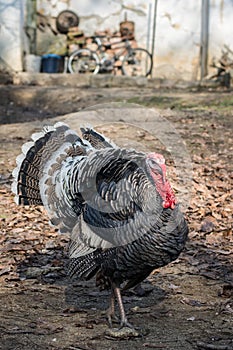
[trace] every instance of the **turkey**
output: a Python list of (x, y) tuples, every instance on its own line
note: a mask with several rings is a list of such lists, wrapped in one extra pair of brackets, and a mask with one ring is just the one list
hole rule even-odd
[(119, 148), (111, 141), (90, 127), (81, 128), (81, 137), (64, 123), (59, 122), (52, 126), (44, 127), (43, 131), (32, 135), (32, 141), (23, 145), (21, 155), (17, 157), (17, 167), (13, 170), (14, 181), (12, 185), (16, 203), (26, 205), (34, 204), (43, 205), (46, 209), (51, 223), (57, 227), (61, 233), (70, 233), (69, 256), (69, 275), (76, 278), (88, 280), (96, 275), (96, 284), (101, 290), (107, 289), (111, 290), (110, 305), (107, 315), (110, 326), (115, 315), (115, 300), (118, 304), (120, 319), (120, 327), (132, 327), (126, 316), (120, 291), (137, 286), (155, 269), (164, 266), (177, 258), (184, 247), (188, 233), (187, 223), (181, 212), (173, 191), (166, 177), (166, 166), (163, 156), (154, 152), (146, 154), (130, 149)]

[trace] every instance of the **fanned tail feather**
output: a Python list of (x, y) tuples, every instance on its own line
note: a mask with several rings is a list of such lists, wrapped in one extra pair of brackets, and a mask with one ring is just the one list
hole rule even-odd
[(25, 204), (23, 205), (36, 204), (41, 205), (43, 204), (41, 199), (39, 185), (39, 179), (41, 174), (42, 168), (42, 164), (41, 151), (44, 147), (49, 139), (53, 131), (51, 127), (51, 129), (42, 132), (32, 136), (34, 142), (30, 142), (26, 143), (22, 146), (22, 154), (18, 156), (16, 160), (17, 166), (13, 171), (14, 181), (12, 185), (12, 191), (16, 194), (15, 199), (16, 204)]
[(16, 158), (17, 166), (13, 171), (14, 181), (12, 185), (12, 190), (15, 195), (15, 201), (17, 204), (32, 205), (30, 204), (44, 205), (41, 197), (40, 180), (43, 174), (44, 168), (48, 160), (56, 153), (63, 143), (68, 141), (72, 145), (77, 139), (81, 140), (76, 133), (70, 130), (68, 126), (60, 122), (52, 126), (47, 126), (40, 132), (32, 135), (32, 141), (25, 143), (22, 147), (22, 153)]
[(104, 136), (99, 133), (91, 127), (82, 127), (80, 128), (82, 135), (83, 139), (88, 141), (91, 145), (93, 147), (96, 149), (111, 148), (115, 148), (116, 146), (111, 140)]

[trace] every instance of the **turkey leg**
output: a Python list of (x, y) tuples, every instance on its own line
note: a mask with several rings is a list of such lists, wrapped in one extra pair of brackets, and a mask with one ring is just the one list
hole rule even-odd
[(112, 319), (116, 319), (114, 320), (118, 321), (118, 317), (115, 314), (115, 294), (113, 289), (112, 289), (110, 297), (110, 305), (107, 311), (107, 317), (110, 328), (112, 328)]
[(120, 288), (113, 284), (112, 286), (118, 303), (120, 315), (120, 319), (121, 321), (119, 330), (120, 329), (124, 327), (128, 327), (133, 329), (134, 328), (128, 321), (125, 312), (123, 304), (121, 295)]

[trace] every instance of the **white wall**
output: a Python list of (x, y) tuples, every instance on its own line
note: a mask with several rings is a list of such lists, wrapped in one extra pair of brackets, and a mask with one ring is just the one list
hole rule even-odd
[(225, 43), (227, 45), (232, 48), (231, 49), (233, 52), (233, 0), (212, 0), (211, 3), (210, 27), (209, 47), (209, 51), (212, 56), (216, 54), (217, 58), (221, 53), (221, 49)]
[(184, 79), (196, 79), (199, 65), (200, 39), (200, 29), (201, 0), (194, 1), (170, 0), (168, 1), (158, 1), (157, 14), (155, 53), (155, 70), (154, 75), (160, 77), (179, 78), (181, 74)]
[[(194, 79), (198, 78), (199, 70), (201, 7), (202, 0), (158, 0), (156, 29), (154, 78), (155, 77)], [(154, 4), (154, 0), (41, 0), (37, 0), (38, 11), (45, 15), (57, 16), (59, 12), (65, 9), (70, 9), (75, 11), (80, 17), (80, 27), (86, 35), (92, 35), (95, 30), (103, 30), (108, 28), (113, 31), (119, 29), (119, 23), (124, 20), (124, 15), (127, 11), (128, 19), (135, 22), (136, 38), (140, 46), (146, 47), (147, 43), (147, 37), (148, 15), (149, 3)], [(22, 46), (21, 32), (22, 26), (23, 7), (21, 3), (26, 0), (0, 0), (0, 19), (1, 23), (0, 32), (0, 55), (10, 66), (16, 70), (22, 70), (22, 62), (21, 58)], [(213, 56), (220, 57), (222, 45), (227, 44), (233, 49), (232, 36), (233, 4), (233, 0), (210, 0), (210, 26), (209, 49), (209, 61)]]
[(0, 57), (4, 65), (10, 69), (17, 71), (22, 71), (23, 66), (22, 63), (22, 47), (23, 15), (23, 9), (22, 0), (15, 0), (11, 1), (7, 0), (0, 0)]

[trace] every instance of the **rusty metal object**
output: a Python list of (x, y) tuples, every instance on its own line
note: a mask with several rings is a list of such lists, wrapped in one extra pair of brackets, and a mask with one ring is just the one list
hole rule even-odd
[(67, 10), (60, 12), (60, 13), (56, 19), (56, 25), (58, 32), (62, 33), (63, 34), (67, 34), (72, 27), (78, 27), (79, 23), (79, 18), (77, 14), (72, 11), (68, 10)]
[(213, 58), (212, 63), (210, 66), (215, 68), (217, 69), (217, 73), (211, 76), (210, 79), (216, 79), (216, 81), (220, 83), (220, 85), (228, 89), (230, 89), (231, 84), (231, 80), (233, 69), (233, 51), (226, 45), (224, 45), (224, 49), (222, 49), (222, 54), (216, 65), (215, 58)]
[(125, 19), (124, 21), (120, 23), (120, 33), (122, 37), (125, 37), (129, 39), (134, 39), (135, 27), (135, 23), (132, 21), (128, 21), (127, 19), (127, 15), (125, 12)]

